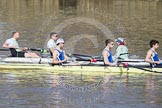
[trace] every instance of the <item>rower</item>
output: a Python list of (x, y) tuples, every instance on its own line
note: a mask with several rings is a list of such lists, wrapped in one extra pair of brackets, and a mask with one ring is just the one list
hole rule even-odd
[(50, 39), (47, 44), (47, 47), (49, 50), (52, 58), (52, 54), (54, 53), (54, 49), (56, 48), (56, 42), (55, 42), (58, 38), (58, 37), (57, 33), (53, 32), (51, 32), (50, 35)]
[(146, 56), (145, 61), (151, 64), (151, 66), (155, 66), (152, 64), (156, 64), (154, 65), (158, 64), (162, 64), (162, 60), (159, 59), (158, 54), (156, 51), (157, 48), (158, 50), (159, 45), (159, 41), (155, 40), (151, 40), (150, 43), (150, 47), (151, 47), (148, 51)]
[(28, 57), (35, 58), (39, 58), (39, 56), (35, 53), (27, 51), (29, 49), (25, 47), (24, 48), (20, 48), (18, 43), (17, 40), (20, 36), (19, 33), (20, 32), (13, 32), (12, 34), (12, 38), (6, 40), (2, 47), (5, 48), (9, 48), (11, 53), (11, 56), (14, 57)]
[(57, 46), (55, 50), (54, 48), (53, 57), (53, 63), (56, 64), (61, 64), (66, 62), (68, 58), (66, 54), (65, 55), (65, 51), (62, 50), (64, 45), (64, 39), (63, 38), (59, 38), (58, 40), (57, 38), (56, 44)]
[(118, 46), (115, 53), (113, 57), (113, 60), (120, 59), (128, 59), (128, 48), (126, 46), (126, 41), (124, 40), (125, 39), (120, 37), (116, 39), (115, 40)]
[(112, 57), (111, 48), (113, 48), (114, 44), (113, 45), (113, 40), (109, 39), (108, 38), (105, 42), (106, 46), (102, 53), (103, 58), (104, 62), (105, 65), (114, 66), (118, 65), (117, 64), (117, 61), (114, 62)]

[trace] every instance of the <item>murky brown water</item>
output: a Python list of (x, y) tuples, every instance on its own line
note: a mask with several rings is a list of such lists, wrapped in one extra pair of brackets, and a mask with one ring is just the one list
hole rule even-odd
[[(120, 36), (126, 38), (128, 46), (130, 53), (140, 55), (140, 57), (144, 57), (149, 47), (148, 42), (149, 44), (150, 39), (158, 39), (161, 43), (162, 39), (161, 37), (162, 33), (162, 1), (160, 0), (111, 0), (101, 0), (103, 1), (95, 0), (9, 0), (0, 0), (0, 28), (1, 42), (1, 46), (5, 39), (9, 38), (12, 31), (16, 30), (21, 32), (21, 38), (19, 41), (21, 46), (34, 47), (45, 47), (46, 43), (49, 38), (48, 34), (52, 31), (55, 31), (59, 33), (61, 37), (65, 38), (66, 42), (65, 51), (73, 53), (92, 54), (96, 55), (101, 53), (101, 52), (104, 47), (104, 41), (106, 38), (110, 38), (114, 39)], [(162, 55), (162, 51), (159, 50), (160, 55)]]

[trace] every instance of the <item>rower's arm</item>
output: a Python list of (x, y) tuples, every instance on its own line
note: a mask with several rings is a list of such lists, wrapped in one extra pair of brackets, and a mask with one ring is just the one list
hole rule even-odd
[(10, 45), (6, 42), (1, 46), (4, 48), (17, 48), (13, 46), (8, 46)]
[(49, 48), (52, 53), (54, 53), (54, 48), (52, 47), (50, 48)]
[(54, 64), (58, 64), (61, 63), (58, 59), (58, 57), (57, 59), (58, 54), (55, 50), (53, 53), (53, 62)]

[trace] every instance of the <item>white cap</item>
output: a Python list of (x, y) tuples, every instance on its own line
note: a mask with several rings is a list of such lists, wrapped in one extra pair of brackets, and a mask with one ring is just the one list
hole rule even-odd
[(64, 43), (64, 39), (63, 38), (59, 38), (58, 40), (57, 38), (56, 44), (63, 43)]
[(120, 38), (115, 39), (116, 42), (123, 43), (124, 42), (124, 38), (118, 37)]

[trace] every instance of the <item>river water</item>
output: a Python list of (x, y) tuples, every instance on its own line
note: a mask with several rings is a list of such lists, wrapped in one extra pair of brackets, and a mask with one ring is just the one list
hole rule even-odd
[[(32, 48), (46, 48), (46, 44), (49, 37), (49, 33), (52, 31), (58, 32), (59, 36), (65, 38), (65, 51), (70, 53), (89, 54), (96, 55), (100, 54), (105, 46), (104, 41), (108, 38), (114, 39), (118, 37), (122, 37), (126, 39), (130, 54), (135, 54), (141, 58), (145, 57), (146, 52), (150, 46), (148, 44), (151, 39), (157, 39), (161, 44), (162, 40), (161, 36), (162, 34), (162, 0), (0, 0), (0, 46), (8, 38), (10, 38), (12, 31), (18, 31), (22, 34), (19, 40), (20, 46), (24, 46)], [(69, 72), (60, 73), (53, 70), (49, 71), (36, 70), (0, 70), (0, 108), (131, 108), (162, 108), (162, 74), (136, 74), (120, 73), (116, 74), (110, 73), (105, 73), (98, 75), (90, 73), (86, 74), (79, 72), (81, 74), (77, 74)], [(92, 90), (88, 88), (89, 90), (77, 91), (81, 89), (71, 90), (69, 86), (62, 86), (62, 81), (75, 87), (81, 87), (88, 86), (92, 84), (97, 84), (96, 88)], [(159, 56), (162, 57), (162, 51), (159, 47)]]
[(56, 72), (53, 70), (49, 71), (35, 70), (1, 70), (0, 75), (0, 107), (3, 108), (131, 108), (161, 108), (162, 104), (162, 74), (154, 74), (138, 73), (134, 74), (128, 73), (102, 73), (82, 72)]

